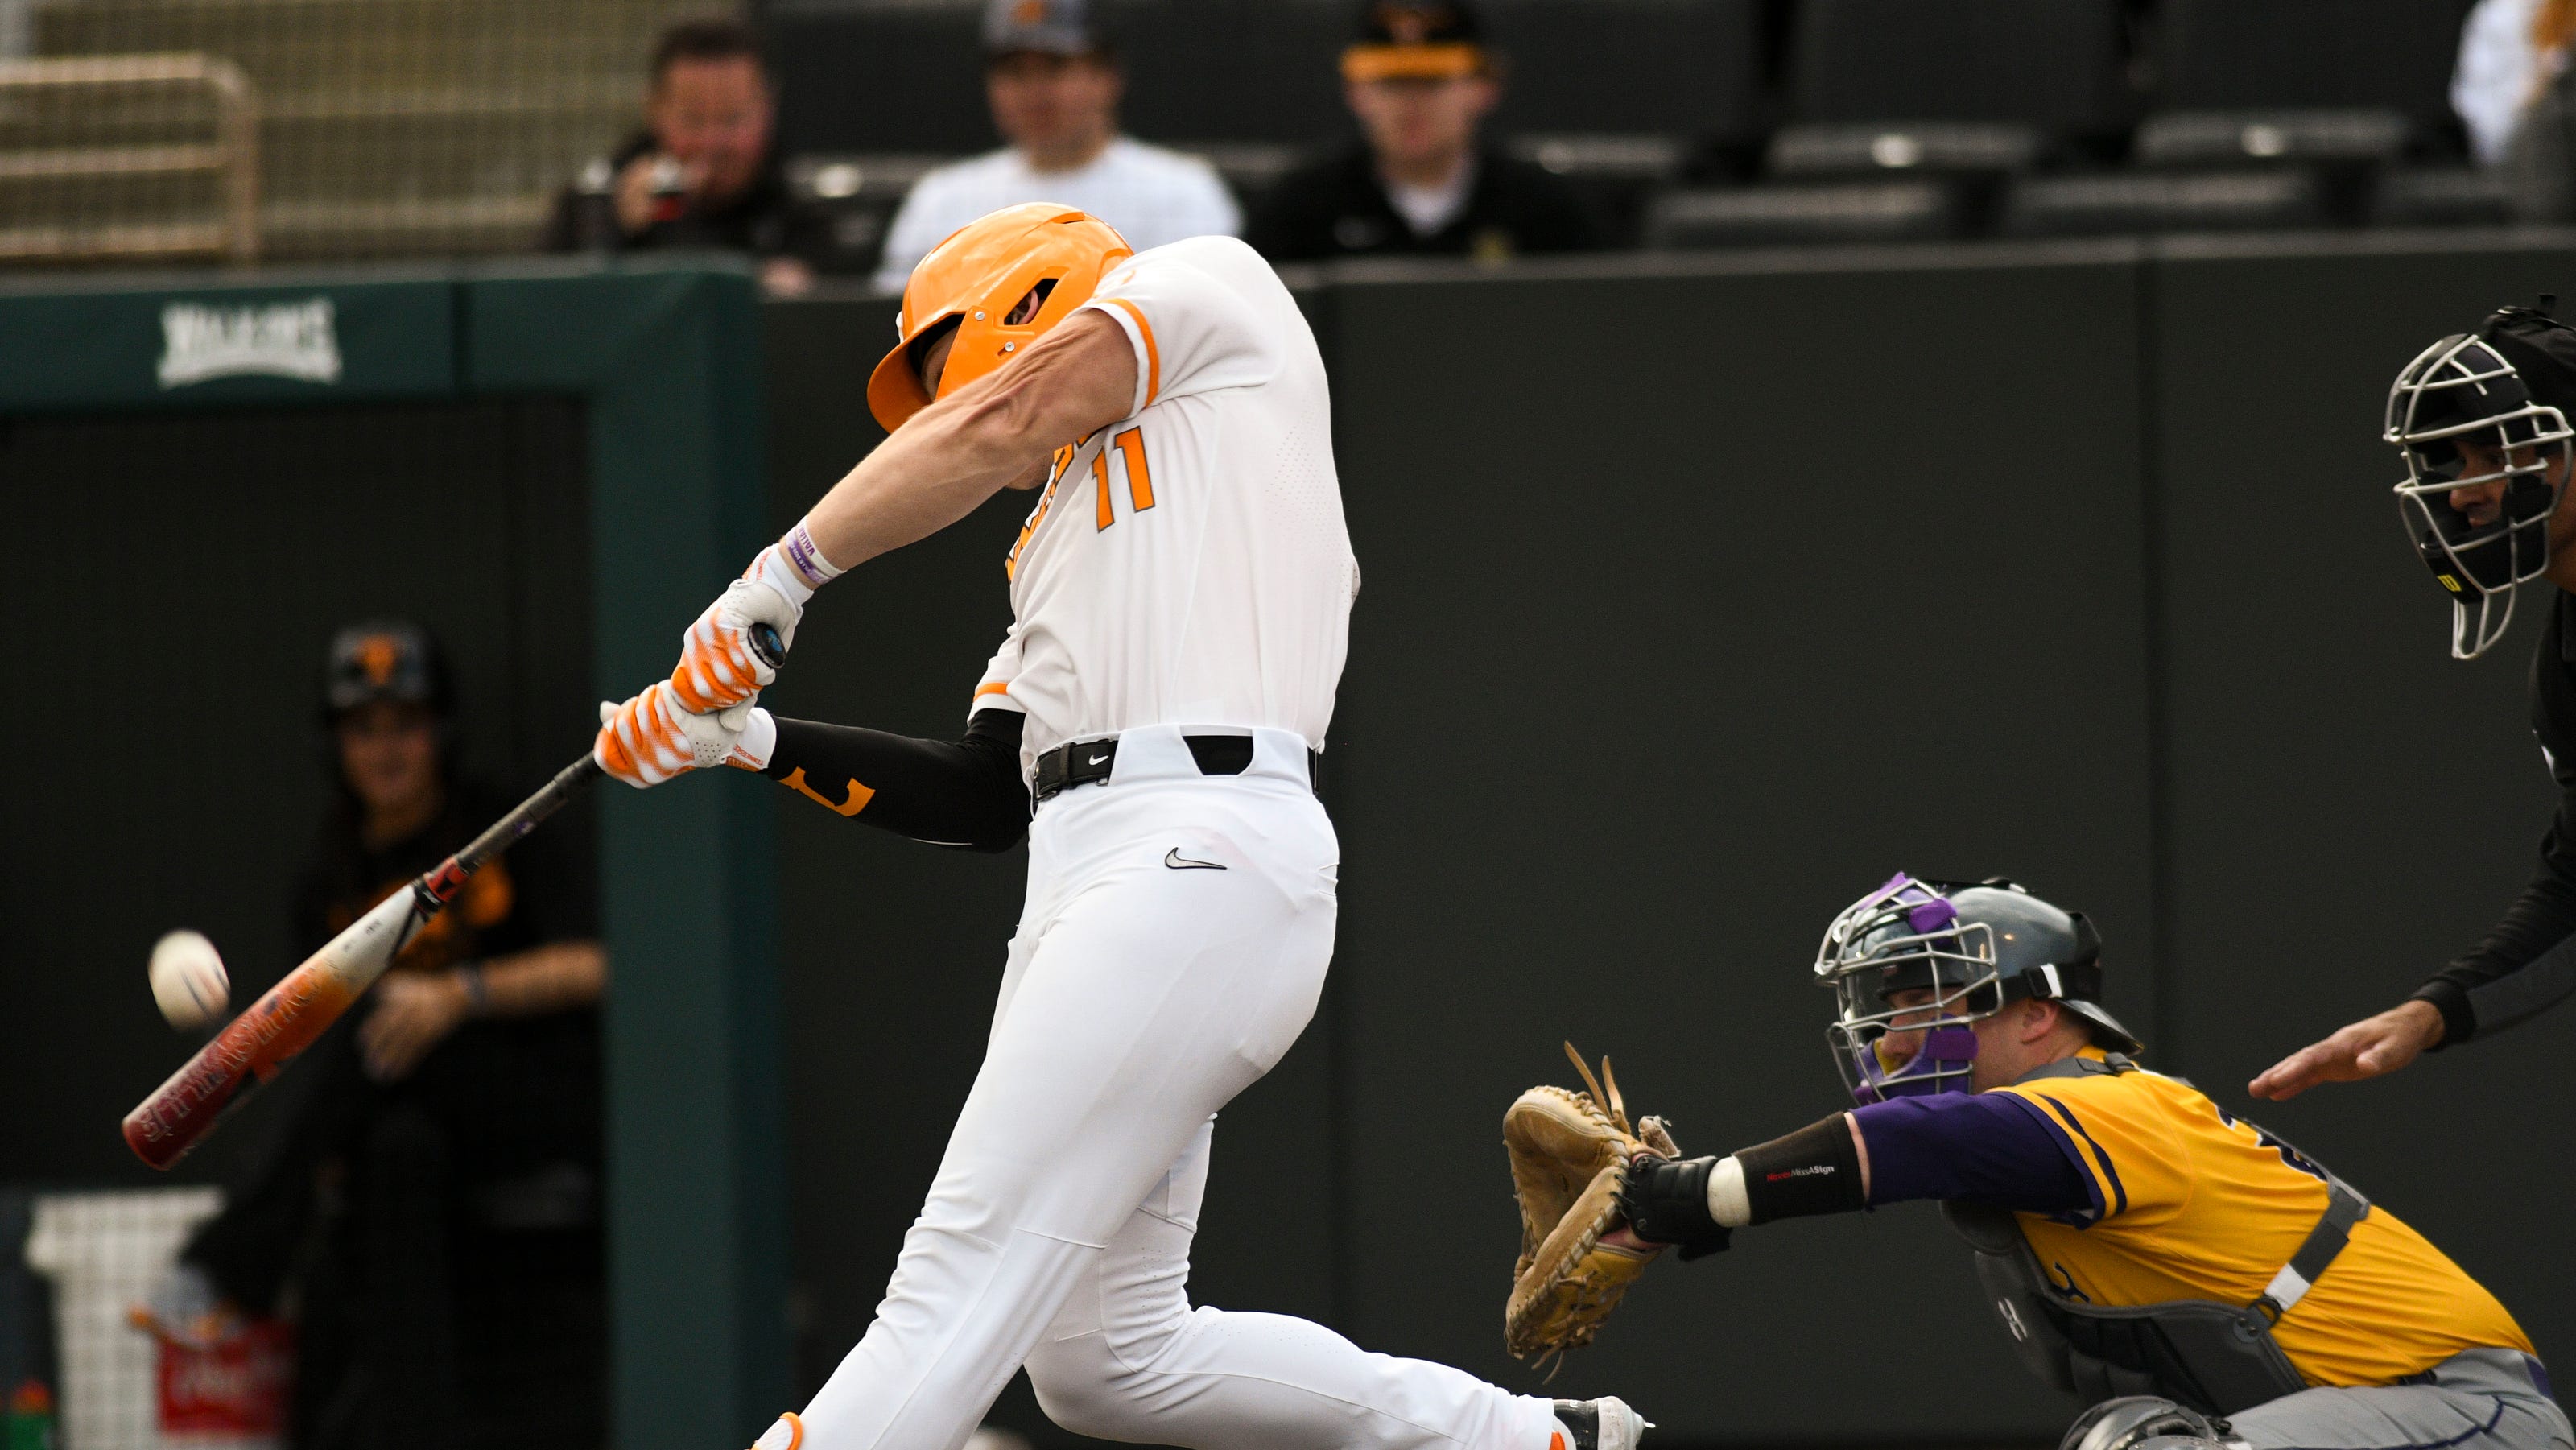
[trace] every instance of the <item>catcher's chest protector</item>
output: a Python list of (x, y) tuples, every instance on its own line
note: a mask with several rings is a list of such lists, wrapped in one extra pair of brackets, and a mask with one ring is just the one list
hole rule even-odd
[[(2270, 1291), (2248, 1306), (2194, 1299), (2124, 1307), (2096, 1306), (2057, 1294), (2010, 1210), (1944, 1201), (1943, 1219), (1974, 1248), (1980, 1284), (2024, 1363), (2044, 1381), (2090, 1404), (2125, 1395), (2156, 1395), (2216, 1417), (2235, 1414), (2308, 1387), (2270, 1331), (2285, 1306)], [(2273, 1280), (2275, 1291), (2293, 1282), (2292, 1303), (2343, 1248), (2350, 1226), (2369, 1212), (2366, 1199), (2331, 1177), (2329, 1205), (2290, 1263)], [(2042, 1069), (2033, 1078), (2136, 1070), (2116, 1054), (2105, 1063), (2073, 1058)]]

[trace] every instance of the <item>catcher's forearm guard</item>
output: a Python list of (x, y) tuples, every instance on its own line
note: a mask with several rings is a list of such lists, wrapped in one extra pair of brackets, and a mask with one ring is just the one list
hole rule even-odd
[(1678, 1161), (1642, 1156), (1630, 1163), (1626, 1183), (1617, 1200), (1635, 1236), (1651, 1242), (1678, 1246), (1682, 1260), (1688, 1261), (1728, 1249), (1731, 1231), (1712, 1216), (1708, 1199), (1708, 1178), (1718, 1160), (1711, 1156)]
[(1742, 1166), (1750, 1223), (1758, 1224), (1786, 1217), (1860, 1211), (1867, 1206), (1856, 1145), (1848, 1114), (1837, 1113), (1790, 1134), (1735, 1153)]

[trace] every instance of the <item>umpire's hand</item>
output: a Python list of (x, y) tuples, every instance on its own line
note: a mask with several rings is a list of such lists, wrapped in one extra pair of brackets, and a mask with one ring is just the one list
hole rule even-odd
[(2426, 1000), (2408, 1000), (2397, 1007), (2342, 1028), (2324, 1040), (2292, 1054), (2252, 1080), (2248, 1091), (2258, 1099), (2285, 1100), (2321, 1083), (2359, 1081), (2398, 1070), (2441, 1041), (2445, 1028), (2439, 1010)]

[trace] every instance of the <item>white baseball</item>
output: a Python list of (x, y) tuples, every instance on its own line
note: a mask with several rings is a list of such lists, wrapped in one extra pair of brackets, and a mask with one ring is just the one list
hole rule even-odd
[(164, 934), (152, 948), (148, 973), (153, 996), (166, 1020), (174, 1027), (185, 1030), (202, 1026), (224, 1011), (229, 1001), (229, 979), (213, 943), (201, 933), (183, 929)]

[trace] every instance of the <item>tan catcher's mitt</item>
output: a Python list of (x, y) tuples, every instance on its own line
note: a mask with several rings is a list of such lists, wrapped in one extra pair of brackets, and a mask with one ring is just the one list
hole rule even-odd
[(1506, 1346), (1514, 1356), (1551, 1355), (1587, 1344), (1657, 1252), (1600, 1242), (1621, 1221), (1618, 1201), (1632, 1156), (1643, 1151), (1676, 1158), (1680, 1153), (1660, 1118), (1647, 1117), (1631, 1128), (1606, 1056), (1598, 1081), (1569, 1042), (1564, 1048), (1589, 1089), (1581, 1093), (1546, 1084), (1524, 1091), (1505, 1114), (1504, 1135), (1522, 1218), (1523, 1240), (1506, 1309)]

